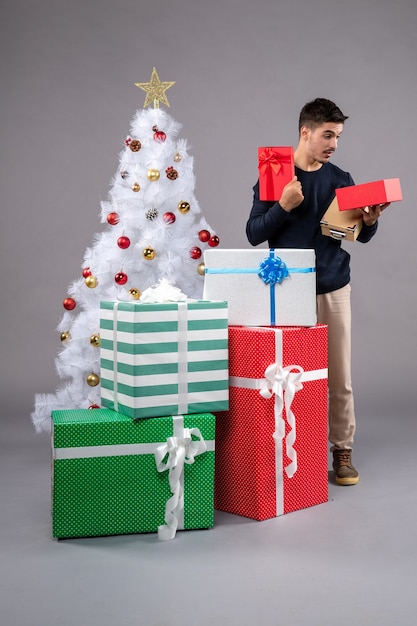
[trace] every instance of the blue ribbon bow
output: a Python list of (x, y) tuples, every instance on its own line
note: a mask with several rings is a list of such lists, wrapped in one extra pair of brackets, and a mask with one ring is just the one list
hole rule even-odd
[(261, 262), (259, 267), (258, 276), (266, 283), (272, 286), (276, 284), (276, 283), (281, 284), (284, 279), (289, 277), (289, 272), (287, 266), (283, 260), (279, 257), (269, 256)]

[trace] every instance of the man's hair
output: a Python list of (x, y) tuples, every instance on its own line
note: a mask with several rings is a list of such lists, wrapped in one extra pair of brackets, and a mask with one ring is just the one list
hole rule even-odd
[(304, 105), (300, 113), (299, 120), (299, 132), (304, 125), (313, 130), (318, 126), (328, 122), (339, 123), (343, 123), (349, 117), (344, 115), (338, 106), (332, 101), (322, 98), (316, 98), (316, 99)]

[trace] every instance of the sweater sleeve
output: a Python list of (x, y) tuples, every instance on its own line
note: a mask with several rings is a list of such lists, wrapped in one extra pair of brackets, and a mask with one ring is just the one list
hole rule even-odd
[(251, 245), (255, 246), (268, 240), (280, 227), (286, 220), (289, 214), (282, 208), (278, 202), (267, 202), (259, 200), (259, 180), (253, 188), (254, 192), (253, 203), (249, 218), (246, 225), (246, 231), (247, 237)]
[(376, 233), (378, 226), (378, 222), (377, 220), (373, 226), (368, 226), (365, 224), (363, 224), (362, 228), (359, 234), (358, 233), (357, 241), (361, 242), (362, 243), (367, 243)]

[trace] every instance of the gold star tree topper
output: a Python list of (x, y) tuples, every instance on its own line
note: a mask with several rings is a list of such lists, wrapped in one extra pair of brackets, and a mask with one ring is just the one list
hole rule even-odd
[(146, 96), (143, 109), (153, 103), (155, 108), (159, 108), (159, 101), (169, 107), (170, 105), (166, 95), (165, 91), (174, 85), (176, 82), (161, 82), (159, 76), (155, 67), (152, 69), (151, 80), (147, 83), (135, 83), (135, 85), (146, 92)]

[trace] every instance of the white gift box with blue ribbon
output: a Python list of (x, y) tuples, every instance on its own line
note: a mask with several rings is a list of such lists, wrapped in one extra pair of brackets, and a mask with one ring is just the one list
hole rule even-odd
[(214, 249), (204, 251), (205, 277), (203, 298), (209, 300), (226, 300), (228, 304), (229, 325), (255, 326), (313, 326), (317, 323), (316, 306), (316, 278), (315, 253), (313, 249), (267, 249)]

